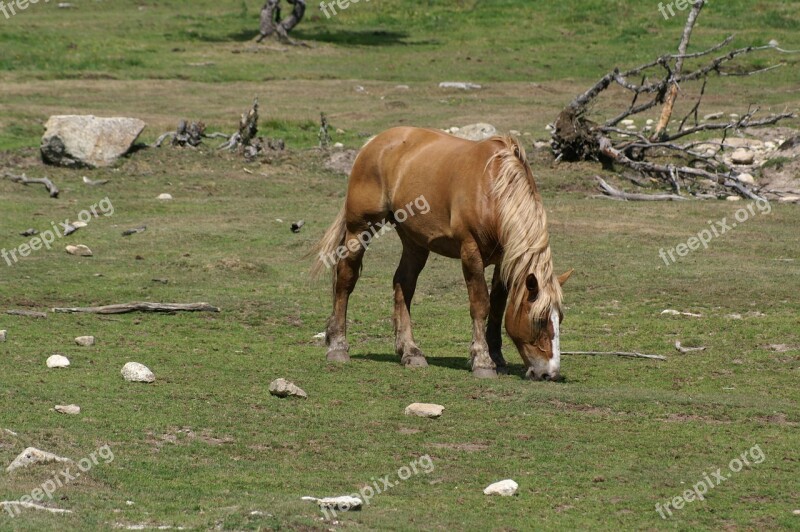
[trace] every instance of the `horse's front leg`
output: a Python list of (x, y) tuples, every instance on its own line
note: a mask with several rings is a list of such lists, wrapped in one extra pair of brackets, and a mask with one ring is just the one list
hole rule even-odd
[(412, 299), (414, 295), (418, 278), (427, 261), (429, 254), (428, 250), (415, 245), (400, 233), (403, 244), (403, 254), (393, 280), (394, 290), (394, 310), (393, 319), (396, 341), (396, 352), (401, 358), (401, 363), (407, 367), (424, 367), (428, 365), (423, 353), (417, 345), (413, 337), (410, 313)]
[(498, 373), (506, 374), (508, 371), (507, 364), (502, 354), (502, 322), (508, 296), (508, 292), (500, 276), (500, 266), (496, 265), (494, 270), (490, 295), (490, 308), (486, 332), (486, 336), (490, 355), (497, 368)]
[(474, 241), (462, 243), (461, 253), (462, 267), (468, 291), (470, 303), (470, 313), (473, 324), (473, 338), (471, 346), (471, 363), (474, 376), (480, 378), (497, 378), (496, 366), (490, 355), (485, 333), (487, 317), (489, 313), (490, 305), (489, 293), (484, 274), (484, 264), (477, 245)]

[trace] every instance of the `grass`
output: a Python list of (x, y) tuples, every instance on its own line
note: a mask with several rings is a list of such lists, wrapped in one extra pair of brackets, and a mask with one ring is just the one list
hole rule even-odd
[[(87, 316), (54, 314), (43, 320), (0, 315), (8, 340), (1, 344), (0, 426), (18, 434), (0, 433), (0, 463), (7, 464), (29, 444), (78, 460), (108, 443), (115, 456), (57, 492), (52, 504), (76, 512), (62, 517), (29, 511), (13, 519), (0, 512), (0, 528), (88, 530), (139, 524), (231, 529), (685, 529), (797, 529), (800, 504), (796, 443), (800, 359), (797, 208), (777, 204), (669, 267), (658, 257), (722, 217), (731, 220), (743, 203), (629, 204), (588, 199), (586, 177), (600, 171), (594, 164), (558, 165), (535, 154), (534, 166), (548, 212), (557, 270), (577, 269), (566, 287), (565, 350), (639, 350), (668, 355), (668, 362), (565, 356), (563, 383), (526, 383), (518, 354), (505, 349), (515, 373), (493, 382), (475, 381), (466, 370), (470, 326), (466, 292), (457, 262), (434, 256), (423, 273), (414, 307), (415, 333), (432, 366), (424, 371), (403, 370), (393, 354), (390, 283), (401, 249), (396, 236), (384, 236), (370, 250), (349, 314), (352, 364), (328, 367), (317, 339), (329, 312), (329, 285), (307, 281), (305, 252), (336, 215), (347, 181), (325, 169), (315, 145), (318, 113), (324, 110), (344, 132), (334, 138), (356, 148), (370, 134), (399, 123), (444, 127), (482, 120), (539, 136), (565, 102), (611, 66), (637, 64), (675, 43), (683, 21), (661, 19), (655, 6), (640, 2), (375, 2), (353, 6), (328, 22), (312, 6), (297, 35), (315, 48), (250, 51), (258, 4), (237, 2), (78, 2), (74, 11), (38, 4), (0, 24), (2, 166), (51, 177), (62, 189), (61, 200), (50, 200), (42, 189), (0, 181), (0, 248), (11, 249), (27, 241), (17, 233), (70, 218), (107, 196), (115, 213), (8, 268), (0, 258), (0, 308), (35, 309), (132, 301), (208, 301), (223, 308), (220, 314)], [(141, 150), (110, 169), (85, 171), (45, 168), (34, 149), (48, 114), (75, 112), (139, 116), (150, 124), (143, 139), (150, 141), (182, 118), (203, 119), (214, 129), (230, 130), (255, 94), (262, 98), (264, 134), (286, 137), (290, 151), (267, 162), (251, 163), (211, 150)], [(697, 47), (735, 31), (743, 43), (775, 39), (795, 49), (798, 19), (790, 1), (730, 1), (703, 14)], [(796, 58), (766, 78), (720, 80), (706, 98), (706, 107), (735, 112), (758, 100), (775, 109), (798, 105)], [(299, 497), (349, 494), (427, 454), (436, 468), (380, 493), (363, 512), (338, 515), (335, 524)], [(664, 521), (654, 509), (756, 445), (764, 451), (765, 461), (747, 468)], [(48, 479), (54, 467), (34, 467), (14, 475), (0, 474), (0, 500), (16, 500)], [(279, 400), (267, 394), (268, 383), (285, 376), (309, 392), (308, 401)], [(125, 383), (118, 372), (131, 359), (148, 365), (158, 378), (152, 386)], [(403, 416), (404, 407), (415, 400), (446, 405), (444, 417), (434, 421)], [(515, 498), (488, 498), (481, 493), (486, 484), (513, 477), (521, 486)], [(443, 79), (465, 79), (486, 84), (479, 93), (450, 93), (436, 88)], [(73, 362), (67, 371), (46, 370), (44, 360), (59, 351)], [(66, 243), (86, 243), (96, 256), (78, 259), (62, 252)], [(80, 417), (62, 416), (49, 409), (68, 402), (82, 406)], [(683, 356), (673, 349), (675, 340), (709, 349)], [(99, 339), (91, 349), (74, 346), (73, 338), (88, 333)], [(701, 313), (703, 318), (661, 316), (666, 308)], [(85, 187), (81, 176), (112, 180), (104, 187)], [(148, 231), (123, 239), (121, 231), (144, 224)], [(300, 235), (288, 231), (290, 221), (307, 221)], [(171, 203), (154, 200), (161, 191), (173, 194)], [(596, 113), (619, 104), (608, 100)]]

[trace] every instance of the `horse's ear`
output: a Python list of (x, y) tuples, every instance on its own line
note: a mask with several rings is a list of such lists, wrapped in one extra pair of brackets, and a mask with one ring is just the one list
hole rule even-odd
[(563, 286), (566, 282), (571, 276), (574, 271), (574, 269), (570, 269), (570, 270), (564, 273), (557, 278), (560, 285)]
[(527, 276), (526, 281), (526, 287), (528, 291), (528, 301), (534, 301), (538, 295), (539, 289), (538, 282), (535, 275), (532, 273)]

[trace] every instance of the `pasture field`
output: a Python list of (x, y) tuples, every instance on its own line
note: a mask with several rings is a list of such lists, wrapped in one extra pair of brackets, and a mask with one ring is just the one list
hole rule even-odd
[[(547, 208), (555, 267), (576, 270), (565, 289), (567, 309), (561, 335), (564, 350), (635, 351), (667, 355), (667, 362), (565, 355), (562, 383), (527, 382), (519, 355), (505, 342), (512, 373), (495, 381), (474, 380), (467, 368), (471, 326), (460, 264), (433, 255), (421, 277), (412, 313), (416, 337), (431, 366), (423, 371), (403, 369), (393, 352), (391, 280), (401, 247), (396, 235), (382, 236), (370, 250), (348, 314), (352, 363), (331, 367), (318, 334), (331, 310), (329, 281), (309, 282), (306, 253), (340, 209), (347, 179), (325, 167), (326, 155), (315, 148), (319, 111), (326, 112), (345, 147), (357, 149), (369, 135), (398, 124), (445, 128), (480, 121), (546, 138), (545, 126), (570, 99), (615, 65), (635, 65), (676, 47), (684, 18), (663, 19), (655, 2), (625, 0), (445, 2), (384, 0), (355, 4), (328, 20), (313, 3), (295, 35), (311, 48), (252, 44), (260, 1), (153, 2), (72, 0), (73, 10), (39, 2), (0, 23), (0, 169), (52, 178), (63, 191), (54, 201), (40, 188), (0, 180), (0, 249), (12, 249), (30, 239), (18, 235), (30, 226), (42, 231), (108, 197), (114, 213), (9, 266), (0, 258), (0, 311), (145, 301), (213, 303), (221, 314), (52, 315), (38, 319), (0, 314), (8, 339), (0, 345), (0, 463), (4, 468), (28, 445), (78, 460), (108, 444), (114, 456), (58, 490), (45, 504), (74, 512), (64, 516), (29, 510), (14, 518), (0, 508), (0, 530), (100, 530), (136, 526), (236, 530), (553, 530), (612, 529), (751, 530), (800, 529), (800, 413), (800, 235), (798, 206), (774, 204), (670, 266), (659, 257), (717, 221), (730, 220), (749, 202), (623, 203), (592, 199), (592, 174), (608, 175), (596, 164), (559, 164), (531, 147), (528, 152)], [(143, 118), (149, 124), (141, 139), (149, 143), (184, 117), (229, 132), (257, 94), (262, 104), (262, 134), (287, 139), (287, 151), (253, 163), (212, 149), (142, 149), (105, 170), (45, 168), (37, 154), (42, 125), (49, 115), (76, 113)], [(799, 49), (800, 14), (794, 1), (733, 0), (708, 6), (694, 35), (698, 50), (734, 32), (742, 46), (776, 39), (786, 48)], [(714, 80), (703, 109), (740, 112), (756, 101), (767, 110), (797, 109), (800, 102), (800, 63), (797, 55), (780, 58), (788, 65), (763, 77)], [(364, 510), (326, 519), (315, 505), (299, 498), (354, 493), (426, 455), (434, 465), (376, 496)], [(63, 468), (53, 465), (0, 474), (0, 501), (20, 499)], [(656, 510), (719, 470), (727, 479), (663, 519)], [(310, 394), (306, 401), (280, 400), (267, 393), (270, 380), (289, 378)], [(127, 384), (118, 373), (127, 361), (142, 362), (157, 374), (152, 385)], [(447, 408), (438, 420), (407, 417), (402, 411), (411, 402), (434, 402)], [(521, 485), (515, 498), (486, 497), (482, 488), (509, 477)], [(485, 89), (467, 93), (442, 91), (437, 83), (451, 80), (481, 82)], [(63, 253), (66, 243), (86, 243), (96, 256), (82, 259)], [(73, 362), (67, 370), (48, 370), (45, 359), (62, 352)], [(56, 414), (54, 404), (80, 404), (79, 416)], [(728, 466), (745, 452), (752, 463), (737, 473)], [(764, 67), (776, 58), (762, 54), (742, 64)], [(97, 345), (78, 348), (72, 339), (94, 334)], [(674, 350), (675, 341), (707, 350), (683, 354)], [(83, 185), (83, 176), (111, 181), (100, 188)], [(121, 231), (142, 225), (148, 230), (128, 238)], [(307, 222), (298, 235), (289, 231), (291, 221)], [(668, 308), (702, 317), (661, 315)], [(154, 199), (164, 191), (175, 197), (167, 203)], [(595, 112), (619, 107), (613, 98)]]

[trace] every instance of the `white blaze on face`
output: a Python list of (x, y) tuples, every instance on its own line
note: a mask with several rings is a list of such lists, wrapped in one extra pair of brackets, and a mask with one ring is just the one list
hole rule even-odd
[(552, 309), (550, 319), (553, 326), (554, 335), (551, 342), (552, 348), (552, 357), (549, 362), (549, 374), (554, 377), (559, 375), (560, 369), (560, 322), (558, 310)]

